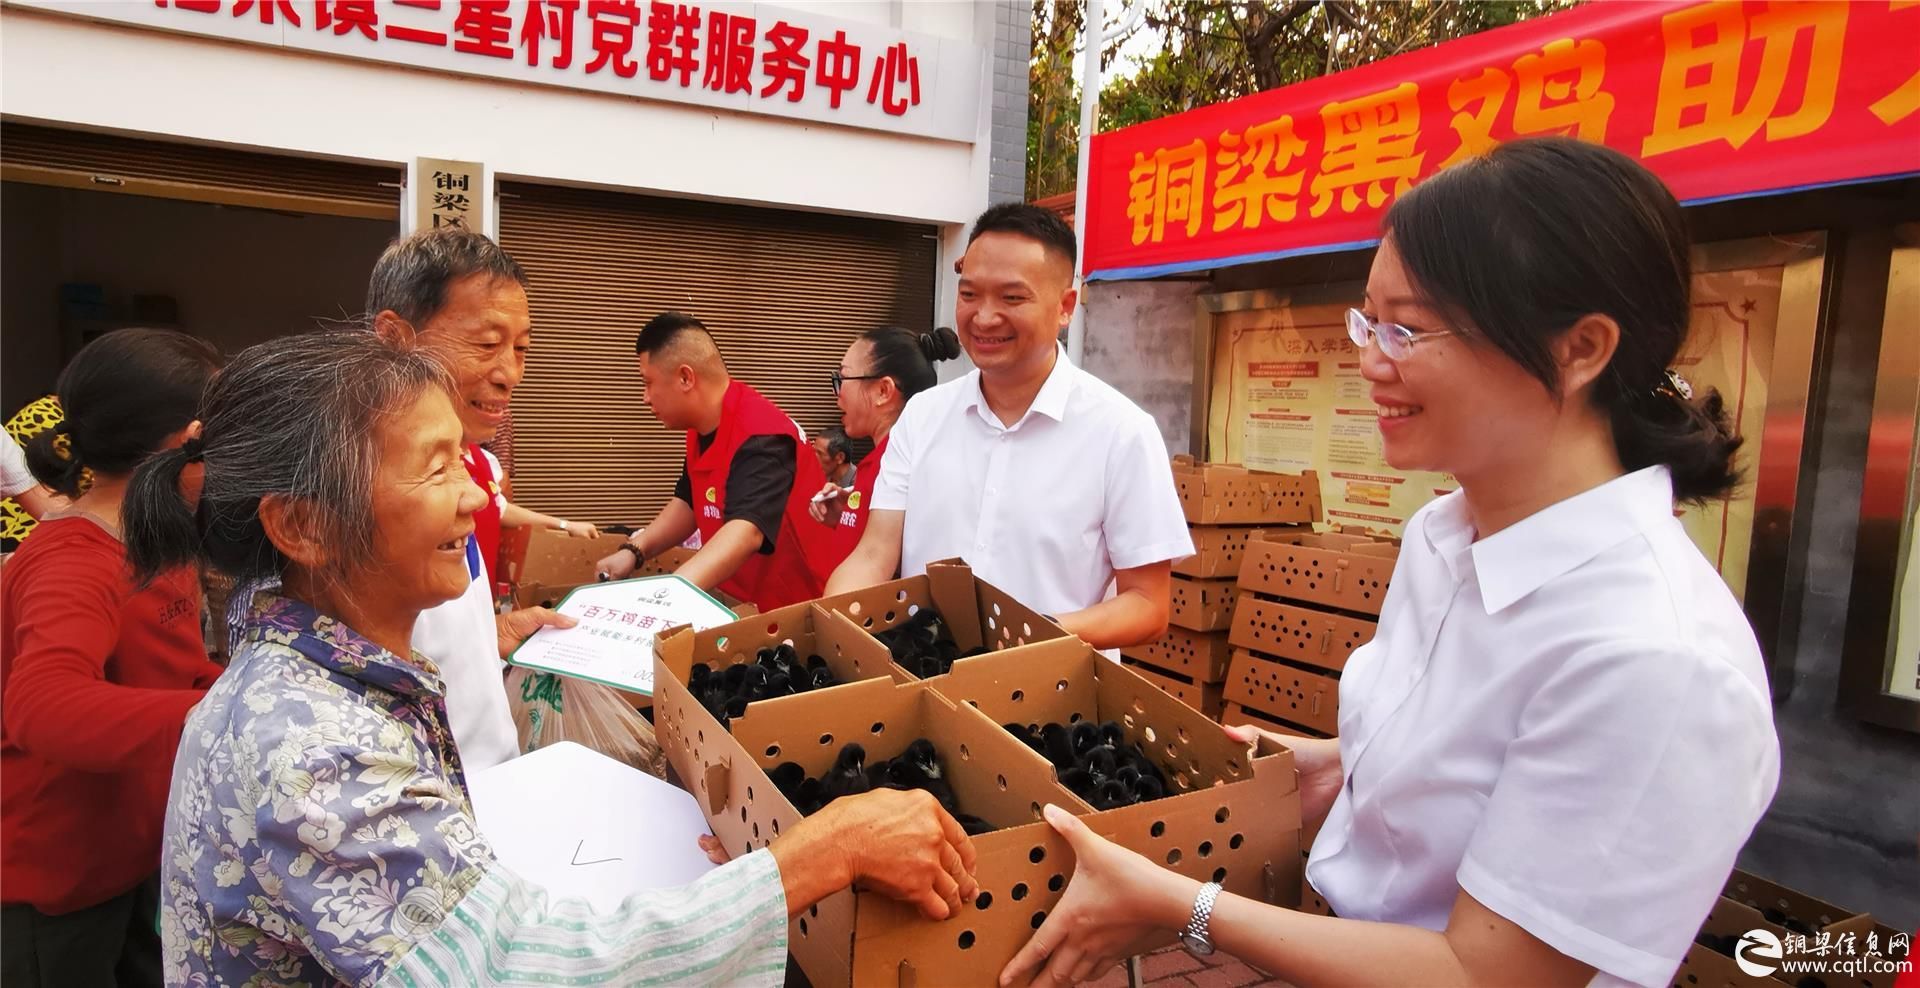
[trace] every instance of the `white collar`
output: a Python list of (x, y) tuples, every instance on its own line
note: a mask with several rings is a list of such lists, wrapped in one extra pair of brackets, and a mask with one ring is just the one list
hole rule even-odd
[[(1670, 473), (1665, 466), (1652, 466), (1623, 476), (1549, 506), (1491, 536), (1471, 542), (1472, 561), (1486, 613), (1493, 615), (1603, 552), (1672, 518), (1673, 497)], [(1472, 537), (1464, 494), (1434, 510), (1423, 529), (1429, 548), (1449, 561)]]
[[(1025, 415), (1009, 429), (1016, 428), (1034, 413), (1042, 414), (1059, 422), (1064, 421), (1067, 408), (1076, 380), (1077, 369), (1071, 364), (1063, 347), (1056, 344), (1056, 361), (1042, 387), (1036, 395)], [(972, 380), (963, 408), (974, 410), (984, 418), (990, 419), (994, 425), (1001, 426), (987, 405), (982, 388), (981, 372), (977, 369), (971, 373)]]

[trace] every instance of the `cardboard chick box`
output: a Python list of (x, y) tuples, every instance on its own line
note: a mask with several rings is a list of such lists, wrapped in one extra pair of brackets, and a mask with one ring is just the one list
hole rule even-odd
[(1374, 620), (1268, 600), (1248, 594), (1236, 605), (1228, 642), (1236, 648), (1338, 672), (1342, 670), (1351, 654), (1374, 637), (1378, 623)]
[(1199, 580), (1174, 575), (1170, 581), (1170, 601), (1169, 624), (1192, 631), (1222, 631), (1228, 629), (1232, 619), (1237, 587), (1233, 579)]
[[(957, 559), (932, 562), (922, 574), (818, 600), (819, 607), (843, 614), (871, 635), (880, 636), (907, 623), (929, 606), (940, 616), (961, 655), (983, 648), (992, 651), (1047, 644), (1052, 648), (1078, 649), (1077, 639), (1043, 616), (975, 575), (965, 562)], [(917, 672), (896, 663), (897, 675), (903, 682), (921, 678)]]
[(1312, 470), (1297, 475), (1249, 470), (1239, 465), (1195, 462), (1190, 456), (1175, 456), (1172, 467), (1176, 488), (1187, 522), (1198, 525), (1259, 524), (1299, 524), (1317, 522), (1322, 515), (1321, 492), (1318, 477)]
[[(1250, 756), (1248, 746), (1229, 737), (1219, 725), (1130, 670), (1084, 645), (1070, 659), (1039, 663), (1009, 652), (963, 662), (929, 686), (956, 702), (970, 705), (995, 723), (1038, 730), (1049, 724), (1118, 723), (1129, 744), (1137, 744), (1163, 771), (1170, 785), (1167, 796), (1097, 813), (1085, 820), (1092, 829), (1164, 866), (1201, 881), (1219, 881), (1231, 892), (1272, 903), (1297, 907), (1301, 881), (1300, 808), (1292, 752), (1266, 742)], [(1053, 764), (1022, 741), (1019, 756), (1057, 778)]]
[[(1051, 802), (1083, 815), (1090, 809), (1056, 784), (1043, 766), (1021, 756), (1025, 746), (975, 711), (958, 707), (922, 683), (897, 684), (890, 679), (873, 679), (753, 704), (733, 722), (731, 735), (687, 696), (683, 687), (666, 686), (658, 696), (669, 725), (661, 730), (662, 743), (681, 778), (698, 780), (698, 796), (714, 834), (736, 855), (766, 846), (803, 820), (801, 812), (772, 782), (768, 770), (791, 760), (810, 778), (826, 774), (849, 741), (861, 744), (869, 761), (898, 757), (919, 737), (932, 741), (958, 809), (999, 829), (973, 836), (980, 893), (944, 922), (928, 921), (913, 907), (871, 891), (843, 889), (808, 908), (790, 923), (789, 950), (814, 986), (825, 988), (847, 985), (990, 984), (1059, 899), (1073, 868), (1070, 850), (1047, 823), (1036, 821), (1041, 805)], [(662, 660), (662, 686), (682, 662), (677, 658)]]
[(1368, 615), (1378, 615), (1387, 593), (1398, 552), (1395, 545), (1347, 535), (1267, 532), (1249, 541), (1243, 553), (1238, 585), (1244, 594), (1253, 593)]

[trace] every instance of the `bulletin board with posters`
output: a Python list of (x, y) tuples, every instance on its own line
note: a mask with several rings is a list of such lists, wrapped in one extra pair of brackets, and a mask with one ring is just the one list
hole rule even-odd
[[(1787, 558), (1797, 497), (1824, 266), (1825, 236), (1811, 233), (1704, 244), (1694, 248), (1693, 319), (1676, 368), (1698, 392), (1718, 388), (1736, 430), (1747, 439), (1740, 456), (1745, 480), (1732, 495), (1683, 510), (1681, 517), (1690, 535), (1743, 603), (1769, 655), (1794, 633), (1782, 605), (1788, 590)], [(1360, 301), (1363, 285), (1352, 283), (1202, 296), (1198, 302), (1196, 420), (1206, 422), (1206, 458), (1284, 472), (1312, 469), (1320, 475), (1327, 522), (1397, 536), (1417, 509), (1458, 486), (1447, 474), (1398, 470), (1385, 463), (1368, 384), (1360, 374), (1360, 352), (1347, 335), (1343, 312)]]

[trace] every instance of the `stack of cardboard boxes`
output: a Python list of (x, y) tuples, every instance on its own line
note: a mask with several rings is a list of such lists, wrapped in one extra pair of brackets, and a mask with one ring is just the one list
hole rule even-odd
[(1221, 716), (1230, 656), (1228, 634), (1237, 593), (1234, 578), (1249, 540), (1261, 530), (1309, 532), (1322, 513), (1318, 479), (1311, 471), (1300, 475), (1251, 471), (1236, 465), (1195, 463), (1190, 457), (1177, 456), (1173, 467), (1177, 489), (1197, 554), (1174, 565), (1169, 632), (1155, 643), (1122, 650), (1123, 660), (1140, 674), (1188, 705), (1217, 720)]
[(1238, 585), (1240, 591), (1229, 634), (1232, 656), (1224, 693), (1227, 708), (1222, 721), (1231, 724), (1249, 723), (1280, 732), (1313, 737), (1331, 737), (1338, 732), (1339, 675), (1353, 651), (1372, 639), (1399, 548), (1393, 544), (1357, 535), (1265, 532), (1250, 541), (1243, 555)]
[[(790, 950), (813, 985), (989, 984), (1055, 906), (1075, 869), (1070, 848), (1040, 817), (1049, 802), (1079, 815), (1097, 832), (1179, 872), (1264, 901), (1295, 906), (1300, 886), (1299, 804), (1292, 754), (1265, 742), (1251, 752), (1209, 721), (952, 561), (932, 564), (923, 575), (776, 610), (706, 631), (671, 630), (656, 641), (656, 726), (670, 765), (700, 802), (715, 835), (737, 854), (763, 846), (798, 823), (802, 815), (767, 774), (782, 762), (796, 762), (809, 777), (825, 774), (847, 742), (859, 742), (870, 761), (898, 756), (918, 737), (932, 741), (960, 812), (979, 817), (996, 829), (973, 837), (981, 893), (944, 922), (927, 922), (913, 908), (860, 889), (840, 891), (793, 919)], [(1167, 796), (1100, 812), (1063, 784), (1056, 766), (1006, 729), (1111, 722), (1160, 767), (1169, 782)], [(718, 671), (788, 642), (800, 655), (821, 654), (841, 684), (754, 703), (723, 727), (686, 688), (696, 662)], [(954, 662), (949, 672), (922, 680), (900, 665), (876, 637), (928, 607), (937, 609), (962, 651), (983, 646), (993, 651)]]

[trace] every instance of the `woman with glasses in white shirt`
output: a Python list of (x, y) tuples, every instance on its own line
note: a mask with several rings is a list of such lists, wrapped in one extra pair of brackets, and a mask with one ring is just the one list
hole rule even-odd
[(1102, 972), (1148, 934), (1176, 929), (1195, 952), (1224, 951), (1294, 984), (1667, 985), (1776, 787), (1780, 762), (1763, 659), (1738, 603), (1674, 517), (1675, 503), (1715, 499), (1736, 485), (1736, 439), (1716, 393), (1698, 396), (1671, 370), (1689, 329), (1690, 272), (1686, 223), (1672, 194), (1643, 167), (1616, 151), (1562, 137), (1515, 141), (1428, 179), (1391, 208), (1361, 306), (1348, 319), (1379, 414), (1384, 459), (1397, 469), (1451, 472), (1461, 485), (1411, 518), (1375, 639), (1353, 655), (1342, 678), (1338, 740), (1275, 738), (1296, 752), (1304, 821), (1319, 824), (1306, 875), (1338, 918), (1309, 915), (1218, 892), (1105, 841), (1055, 807), (1046, 816), (1075, 846), (1077, 869), (1063, 900), (1003, 974), (1002, 984), (1077, 981)]

